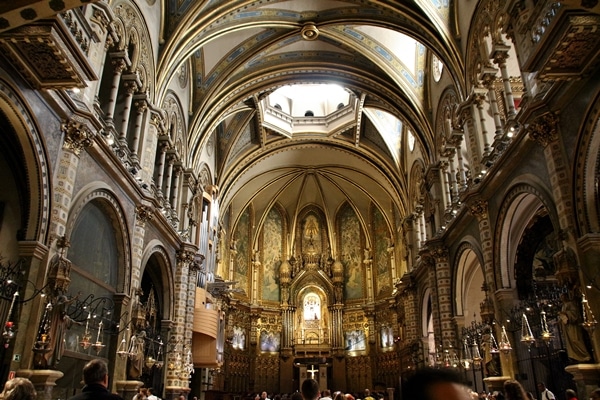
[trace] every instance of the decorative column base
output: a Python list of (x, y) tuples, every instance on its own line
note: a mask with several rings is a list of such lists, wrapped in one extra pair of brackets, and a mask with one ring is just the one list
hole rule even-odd
[(140, 387), (141, 387), (145, 384), (141, 381), (129, 380), (122, 381), (115, 381), (117, 391), (120, 396), (125, 400), (131, 400), (135, 395)]
[(180, 387), (168, 386), (166, 387), (165, 388), (165, 396), (164, 400), (177, 400), (180, 395), (184, 395), (186, 399), (190, 391), (190, 387)]
[(483, 380), (487, 387), (488, 392), (492, 392), (497, 391), (504, 392), (504, 382), (513, 378), (506, 376), (496, 376), (494, 377), (488, 377), (483, 379)]
[(600, 364), (577, 364), (573, 365), (569, 365), (564, 370), (573, 376), (573, 380), (576, 382), (578, 398), (585, 399), (589, 398), (589, 394), (595, 389), (598, 388), (598, 381), (600, 381)]
[(52, 399), (52, 392), (57, 380), (63, 377), (63, 372), (55, 370), (31, 370), (25, 369), (16, 371), (16, 376), (29, 379), (33, 384), (36, 390), (38, 400), (48, 400)]

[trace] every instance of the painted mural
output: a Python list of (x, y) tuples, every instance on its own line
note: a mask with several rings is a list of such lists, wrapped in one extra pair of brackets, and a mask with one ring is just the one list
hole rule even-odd
[(280, 332), (268, 332), (264, 330), (260, 334), (260, 350), (264, 352), (275, 352), (279, 351), (280, 347)]
[(345, 282), (344, 289), (344, 295), (347, 300), (359, 299), (364, 296), (364, 276), (363, 272), (360, 245), (360, 225), (357, 217), (352, 207), (346, 206), (340, 215), (340, 233), (341, 261), (344, 266), (344, 278)]
[(320, 222), (317, 216), (311, 213), (305, 219), (302, 234), (303, 252), (308, 251), (311, 245), (314, 252), (318, 254), (322, 252), (321, 243), (322, 237), (322, 233), (320, 227)]
[(234, 237), (236, 241), (236, 246), (237, 252), (234, 262), (234, 275), (233, 279), (238, 282), (238, 287), (242, 289), (247, 293), (251, 293), (248, 286), (249, 278), (248, 280), (249, 272), (249, 254), (250, 240), (249, 236), (250, 218), (250, 213), (248, 208), (241, 215), (235, 229)]
[(262, 296), (263, 300), (272, 301), (279, 301), (280, 297), (279, 280), (279, 268), (281, 264), (281, 259), (283, 240), (283, 223), (281, 213), (277, 210), (273, 208), (268, 213), (263, 229), (263, 246), (264, 250), (263, 257), (263, 273)]
[(366, 338), (364, 330), (354, 330), (352, 331), (345, 332), (346, 350), (351, 351), (358, 351), (366, 349)]
[(389, 245), (389, 232), (383, 216), (380, 210), (375, 207), (373, 212), (374, 246), (374, 260), (375, 264), (374, 269), (377, 272), (375, 278), (376, 282), (375, 291), (376, 295), (381, 295), (391, 290), (391, 283), (389, 254), (387, 250)]
[(246, 338), (245, 330), (244, 329), (240, 327), (234, 326), (233, 331), (232, 345), (233, 349), (242, 350), (246, 349), (245, 348)]

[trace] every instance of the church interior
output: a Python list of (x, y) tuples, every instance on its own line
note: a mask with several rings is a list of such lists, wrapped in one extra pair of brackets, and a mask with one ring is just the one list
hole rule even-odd
[(600, 121), (600, 4), (595, 0), (14, 0), (0, 3), (0, 330), (0, 382), (19, 375), (33, 381), (41, 400), (65, 399), (81, 391), (81, 370), (88, 361), (100, 357), (109, 364), (109, 389), (130, 400), (140, 387), (152, 388), (163, 399), (244, 400), (264, 391), (271, 395), (294, 393), (307, 378), (316, 378), (321, 389), (362, 395), (367, 388), (388, 400), (401, 399), (402, 382), (420, 367), (453, 368), (476, 393), (500, 390), (507, 379), (516, 379), (537, 397), (540, 381), (559, 397), (569, 388), (583, 398), (600, 385)]

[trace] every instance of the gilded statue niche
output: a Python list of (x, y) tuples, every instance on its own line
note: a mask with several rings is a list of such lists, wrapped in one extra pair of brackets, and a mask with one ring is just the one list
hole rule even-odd
[(295, 342), (300, 345), (329, 345), (331, 342), (329, 324), (330, 318), (328, 306), (328, 297), (324, 290), (316, 285), (311, 285), (305, 287), (297, 293), (297, 299), (296, 317), (295, 328)]

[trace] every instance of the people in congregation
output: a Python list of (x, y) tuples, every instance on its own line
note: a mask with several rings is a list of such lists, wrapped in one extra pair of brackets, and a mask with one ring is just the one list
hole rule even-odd
[(83, 369), (83, 380), (85, 384), (81, 393), (70, 398), (69, 400), (124, 400), (121, 396), (109, 392), (108, 387), (108, 368), (106, 362), (100, 359), (95, 359), (88, 362)]
[(544, 382), (539, 382), (537, 385), (538, 389), (540, 393), (540, 400), (556, 400), (556, 398), (554, 394), (548, 389), (547, 388)]
[(464, 383), (461, 377), (455, 372), (449, 369), (438, 369), (426, 367), (416, 371), (404, 384), (402, 390), (402, 399), (419, 400), (471, 400), (468, 387)]
[(31, 381), (26, 378), (18, 377), (7, 381), (4, 386), (4, 390), (0, 394), (0, 399), (5, 400), (35, 400), (37, 396), (35, 389)]
[(506, 400), (528, 400), (527, 394), (525, 390), (521, 384), (516, 380), (506, 380), (503, 385), (504, 393)]
[(306, 379), (301, 386), (301, 393), (304, 400), (317, 400), (319, 395), (319, 385), (317, 381), (313, 379)]
[(331, 395), (331, 391), (329, 389), (325, 389), (323, 392), (321, 398), (320, 396), (320, 400), (332, 400)]
[(566, 400), (577, 400), (577, 396), (576, 392), (572, 389), (567, 389), (565, 392), (565, 394)]

